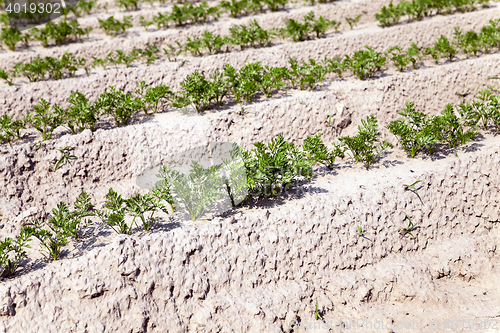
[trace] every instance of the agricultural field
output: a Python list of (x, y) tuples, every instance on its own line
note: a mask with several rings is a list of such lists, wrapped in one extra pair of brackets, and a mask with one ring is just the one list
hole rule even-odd
[(142, 0), (82, 0), (53, 21), (25, 30), (10, 25), (8, 2), (0, 3), (0, 281), (0, 332), (445, 332), (494, 331), (500, 328), (499, 254), (500, 228), (500, 2), (492, 0), (231, 0), (195, 2)]

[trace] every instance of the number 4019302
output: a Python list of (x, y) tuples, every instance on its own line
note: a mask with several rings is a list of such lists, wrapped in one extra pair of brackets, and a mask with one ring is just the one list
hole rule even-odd
[(22, 4), (18, 3), (13, 3), (9, 2), (5, 10), (9, 14), (13, 13), (17, 14), (22, 13), (29, 13), (33, 14), (35, 13), (42, 14), (61, 13), (60, 9), (62, 4), (58, 3), (31, 3), (27, 4), (27, 3)]

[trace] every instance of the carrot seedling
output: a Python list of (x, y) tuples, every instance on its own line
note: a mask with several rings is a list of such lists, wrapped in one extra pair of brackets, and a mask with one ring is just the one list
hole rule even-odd
[(133, 224), (132, 222), (129, 227), (125, 221), (126, 209), (126, 200), (124, 199), (116, 192), (111, 188), (110, 188), (107, 195), (106, 194), (105, 206), (103, 206), (109, 210), (97, 210), (96, 215), (102, 220), (102, 224), (111, 227), (115, 232), (123, 234), (130, 234)]
[(419, 180), (409, 185), (405, 184), (403, 184), (403, 186), (405, 189), (406, 190), (410, 189), (414, 191), (417, 195), (419, 195), (417, 190), (415, 186), (418, 183), (422, 181), (420, 180)]
[[(31, 239), (32, 234), (26, 231), (27, 230), (22, 229), (19, 237), (14, 240), (10, 238), (6, 238), (0, 242), (0, 268), (3, 264), (4, 269), (2, 273), (4, 273), (9, 277), (15, 274), (19, 264), (24, 259), (28, 258), (27, 254), (24, 248), (31, 248), (29, 244), (27, 244)], [(13, 259), (10, 253), (14, 252), (14, 257)]]
[(351, 153), (351, 157), (357, 162), (355, 163), (362, 162), (365, 164), (367, 170), (381, 154), (389, 148), (393, 148), (393, 145), (386, 141), (380, 141), (379, 137), (381, 134), (378, 130), (378, 123), (376, 117), (373, 115), (369, 115), (366, 120), (362, 120), (362, 125), (358, 126), (359, 132), (356, 136), (352, 137), (348, 136), (339, 138), (339, 149), (343, 149), (343, 152), (348, 151)]
[(323, 320), (319, 312), (318, 305), (318, 301), (316, 300), (315, 316), (315, 320)]
[(405, 213), (406, 217), (409, 221), (408, 227), (399, 229), (399, 234), (400, 232), (401, 236), (404, 236), (408, 234), (411, 235), (412, 239), (414, 240), (416, 239), (412, 233), (416, 227), (417, 225), (417, 223), (413, 224), (409, 216)]
[(76, 159), (77, 157), (73, 155), (69, 155), (69, 151), (74, 149), (74, 148), (70, 146), (67, 146), (62, 149), (57, 149), (61, 152), (62, 156), (60, 160), (57, 163), (54, 170), (55, 172), (63, 163), (68, 162), (69, 162), (70, 159)]
[(349, 25), (352, 31), (353, 27), (355, 27), (362, 15), (363, 14), (359, 14), (359, 15), (355, 17), (357, 18), (345, 18), (345, 19)]
[(358, 225), (357, 227), (359, 236), (363, 236), (367, 233), (361, 230), (363, 229)]

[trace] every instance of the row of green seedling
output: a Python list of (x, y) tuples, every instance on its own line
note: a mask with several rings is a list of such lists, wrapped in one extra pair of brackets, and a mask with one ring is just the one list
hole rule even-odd
[(413, 158), (420, 152), (425, 151), (429, 154), (434, 153), (439, 146), (446, 145), (450, 148), (454, 148), (461, 144), (464, 144), (476, 138), (479, 133), (480, 126), (486, 131), (491, 125), (495, 128), (496, 132), (500, 134), (500, 99), (498, 95), (493, 94), (491, 90), (485, 89), (476, 94), (474, 102), (468, 103), (463, 103), (454, 108), (450, 103), (438, 116), (425, 115), (423, 112), (417, 112), (413, 103), (407, 102), (406, 106), (399, 114), (404, 117), (391, 122), (387, 127), (397, 138), (402, 148)]
[[(126, 199), (110, 188), (106, 197), (104, 209), (100, 210), (95, 208), (89, 195), (84, 191), (79, 195), (71, 209), (66, 203), (61, 202), (54, 208), (49, 216), (31, 221), (21, 229), (20, 235), (14, 239), (9, 237), (0, 242), (0, 268), (3, 268), (2, 275), (10, 276), (14, 275), (21, 261), (28, 258), (25, 248), (30, 248), (29, 242), (34, 238), (38, 239), (40, 246), (40, 250), (46, 259), (54, 261), (60, 259), (61, 251), (71, 238), (76, 242), (82, 238), (86, 229), (94, 223), (91, 217), (99, 218), (102, 226), (109, 227), (118, 233), (131, 234), (134, 225), (140, 230), (147, 232), (151, 231), (160, 218), (156, 215), (160, 210), (167, 214), (171, 208), (172, 199), (167, 189), (157, 188), (143, 196), (139, 194)], [(128, 222), (127, 217), (133, 218)]]
[(30, 82), (42, 81), (48, 79), (52, 79), (57, 80), (69, 77), (74, 77), (76, 71), (81, 67), (85, 66), (86, 62), (86, 59), (82, 57), (78, 58), (68, 52), (67, 52), (59, 59), (52, 57), (46, 57), (42, 58), (38, 56), (33, 60), (27, 63), (21, 62), (17, 63), (9, 73), (2, 69), (0, 69), (0, 78), (6, 80), (9, 85), (13, 85), (13, 79), (17, 77), (24, 77), (28, 78)]
[(425, 17), (437, 15), (445, 15), (454, 12), (459, 12), (461, 13), (474, 10), (478, 6), (485, 8), (493, 0), (411, 0), (413, 1), (403, 0), (396, 5), (395, 6), (391, 0), (390, 5), (382, 7), (379, 13), (375, 14), (375, 17), (379, 22), (382, 27), (388, 27), (397, 24), (400, 20), (402, 16), (407, 15), (407, 22), (418, 21)]
[[(335, 72), (341, 77), (344, 70), (348, 69), (360, 79), (371, 77), (385, 66), (387, 59), (391, 60), (398, 70), (402, 71), (410, 65), (416, 70), (423, 59), (429, 55), (436, 63), (443, 57), (451, 62), (461, 52), (469, 58), (470, 54), (476, 56), (480, 53), (486, 54), (493, 51), (500, 46), (500, 19), (490, 20), (489, 24), (482, 27), (479, 33), (472, 30), (464, 33), (460, 27), (455, 27), (452, 41), (442, 34), (432, 46), (421, 48), (414, 43), (406, 50), (399, 46), (395, 46), (382, 54), (368, 47), (355, 52), (352, 56), (345, 55), (344, 59), (336, 58)], [(279, 33), (277, 29), (266, 30), (261, 28), (255, 20), (249, 26), (239, 25), (230, 28), (231, 36), (214, 35), (206, 30), (201, 37), (188, 38), (188, 42), (184, 45), (178, 44), (177, 48), (171, 45), (163, 49), (168, 58), (176, 60), (178, 55), (182, 52), (189, 52), (196, 56), (202, 56), (207, 50), (209, 54), (219, 53), (225, 45), (228, 52), (230, 46), (249, 47), (267, 46), (271, 43), (271, 39), (278, 34), (282, 36), (290, 35), (288, 30)], [(122, 64), (128, 66), (139, 57), (145, 59), (148, 65), (157, 58), (158, 48), (153, 44), (148, 44), (145, 50), (134, 49), (128, 55), (120, 50), (111, 53), (104, 59), (94, 58), (93, 67), (111, 64), (117, 65)], [(309, 32), (322, 33), (335, 21), (324, 20), (321, 16), (318, 20), (314, 18), (314, 13), (310, 12), (304, 19), (322, 27), (321, 31), (313, 29)], [(11, 84), (12, 80), (5, 71), (0, 71), (0, 78), (4, 78)], [(28, 67), (36, 70), (41, 60), (35, 59)], [(79, 59), (79, 66), (85, 68), (88, 74), (90, 66), (86, 66), (86, 60)], [(41, 76), (29, 75), (32, 77), (36, 80)], [(15, 77), (16, 67), (10, 76)], [(25, 66), (20, 63), (15, 66)]]
[(23, 139), (23, 130), (29, 126), (36, 129), (43, 141), (51, 139), (55, 129), (60, 126), (64, 126), (73, 134), (77, 134), (86, 129), (95, 130), (97, 123), (102, 115), (110, 116), (114, 119), (116, 126), (124, 126), (128, 124), (134, 113), (142, 110), (147, 114), (151, 109), (155, 112), (162, 102), (171, 93), (168, 87), (160, 86), (150, 88), (142, 82), (139, 90), (134, 93), (124, 93), (111, 87), (110, 91), (101, 94), (95, 103), (91, 103), (81, 92), (73, 92), (68, 101), (69, 106), (65, 108), (58, 105), (50, 105), (44, 98), (35, 106), (33, 111), (26, 114), (21, 118), (14, 120), (9, 115), (3, 115), (0, 119), (0, 142), (11, 144), (12, 140)]
[(229, 52), (232, 46), (238, 47), (242, 50), (246, 47), (266, 47), (271, 45), (272, 39), (276, 37), (285, 38), (290, 38), (295, 42), (299, 42), (308, 39), (323, 37), (330, 26), (334, 27), (336, 32), (340, 22), (327, 20), (321, 16), (316, 20), (314, 13), (312, 11), (304, 17), (304, 24), (291, 19), (287, 21), (286, 28), (277, 29), (273, 28), (268, 30), (262, 29), (255, 19), (248, 25), (236, 25), (230, 28), (231, 35), (220, 36), (206, 30), (201, 36), (187, 37), (187, 43), (181, 46), (181, 51), (188, 52), (195, 56), (201, 56), (205, 53), (212, 54), (220, 53), (224, 47), (226, 52)]
[(388, 60), (392, 61), (393, 65), (401, 72), (410, 66), (414, 69), (417, 69), (422, 60), (429, 56), (437, 65), (442, 57), (451, 63), (460, 53), (464, 53), (468, 59), (471, 55), (477, 56), (481, 53), (486, 54), (493, 52), (500, 47), (500, 19), (490, 20), (489, 24), (482, 27), (479, 33), (472, 30), (464, 33), (462, 29), (458, 27), (454, 28), (453, 40), (447, 39), (449, 38), (442, 34), (432, 46), (420, 47), (415, 43), (405, 50), (400, 46), (395, 46), (381, 54), (367, 47), (366, 50), (355, 51), (353, 56), (345, 56), (340, 66), (340, 70), (347, 68), (356, 76), (362, 80), (368, 77), (372, 77), (376, 72), (380, 72)]
[(174, 107), (185, 108), (191, 105), (199, 112), (206, 110), (215, 104), (222, 105), (223, 100), (231, 95), (239, 102), (243, 98), (249, 103), (256, 94), (262, 92), (269, 96), (274, 92), (285, 86), (284, 80), (288, 80), (304, 89), (322, 80), (329, 68), (316, 63), (312, 61), (300, 64), (290, 60), (291, 68), (283, 67), (263, 67), (259, 62), (248, 64), (238, 71), (229, 65), (225, 66), (224, 73), (216, 71), (211, 75), (211, 79), (207, 80), (197, 71), (188, 76), (181, 84), (182, 90), (173, 93), (168, 86), (162, 86), (150, 87), (143, 82), (139, 83), (137, 91), (126, 94), (111, 87), (109, 91), (100, 95), (96, 102), (92, 103), (82, 94), (74, 91), (67, 102), (71, 105), (66, 109), (58, 105), (51, 105), (43, 99), (34, 107), (34, 111), (15, 121), (8, 115), (4, 115), (1, 119), (0, 140), (8, 143), (21, 138), (23, 129), (29, 125), (37, 130), (45, 141), (50, 139), (54, 130), (59, 126), (64, 126), (75, 134), (80, 132), (87, 128), (94, 130), (101, 114), (113, 117), (117, 126), (124, 126), (128, 124), (134, 113), (143, 110), (146, 114), (150, 111), (156, 112), (160, 106), (164, 107), (168, 104)]
[(69, 42), (81, 42), (84, 36), (88, 36), (92, 29), (91, 27), (81, 28), (76, 19), (70, 20), (72, 21), (60, 20), (57, 24), (51, 21), (47, 22), (43, 28), (31, 28), (28, 32), (22, 33), (16, 28), (9, 27), (0, 29), (0, 49), (4, 43), (10, 50), (14, 51), (18, 42), (23, 42), (24, 46), (28, 48), (30, 41), (40, 41), (45, 48), (52, 44), (59, 45)]
[[(326, 58), (320, 64), (311, 59), (307, 62), (299, 63), (293, 60), (289, 60), (289, 66), (281, 67), (262, 66), (260, 62), (254, 63), (249, 63), (238, 71), (229, 65), (225, 66), (222, 72), (215, 70), (208, 79), (196, 71), (188, 76), (181, 83), (182, 90), (172, 93), (168, 87), (160, 86), (155, 88), (163, 92), (159, 98), (163, 104), (183, 109), (189, 106), (194, 107), (198, 113), (215, 106), (222, 106), (224, 101), (232, 101), (239, 103), (243, 100), (248, 103), (253, 101), (256, 96), (260, 94), (269, 97), (283, 89), (294, 88), (298, 87), (303, 90), (308, 88), (313, 89), (316, 84), (324, 79), (326, 74), (332, 72), (341, 77), (346, 68), (360, 79), (371, 77), (381, 70), (386, 64), (386, 57), (367, 46), (364, 50), (356, 51), (353, 56), (346, 56), (343, 60), (339, 58), (330, 59)], [(133, 93), (125, 94), (113, 90), (108, 97), (126, 104), (126, 107), (120, 106), (106, 107), (92, 107), (103, 113), (113, 116), (118, 126), (127, 124), (133, 113), (142, 109), (147, 113), (148, 109), (142, 97), (133, 97)], [(422, 51), (414, 44), (403, 54), (397, 54), (401, 49), (391, 49), (387, 54), (395, 63), (399, 70), (403, 70), (407, 63), (411, 62), (414, 68), (427, 52), (428, 47)], [(490, 22), (489, 26), (483, 28), (481, 34), (485, 31), (493, 31), (492, 36), (498, 31), (498, 20)], [(444, 50), (443, 44), (447, 45), (445, 36), (441, 36), (431, 49), (436, 50)], [(4, 135), (3, 141), (10, 142), (18, 136)], [(92, 118), (98, 118), (99, 111)], [(9, 133), (20, 133), (16, 130)], [(124, 99), (119, 99), (123, 96), (128, 96)], [(447, 59), (451, 60), (448, 52)], [(52, 118), (61, 119), (56, 116)]]
[(133, 49), (129, 54), (121, 50), (111, 51), (104, 59), (93, 57), (93, 63), (88, 63), (86, 58), (80, 57), (78, 58), (68, 51), (59, 59), (52, 57), (46, 57), (42, 58), (38, 56), (31, 61), (26, 63), (22, 62), (17, 63), (12, 70), (8, 71), (0, 68), (0, 78), (6, 80), (9, 85), (12, 85), (14, 78), (21, 77), (26, 77), (30, 82), (34, 82), (52, 79), (55, 80), (74, 77), (76, 70), (83, 68), (88, 76), (90, 73), (91, 68), (95, 68), (99, 66), (105, 68), (111, 64), (116, 68), (120, 65), (124, 65), (128, 68), (134, 61), (143, 60), (148, 66), (157, 59), (157, 55), (160, 51), (155, 44), (147, 44), (145, 49)]
[[(158, 29), (167, 28), (171, 25), (180, 26), (187, 24), (203, 24), (210, 20), (218, 20), (221, 14), (227, 13), (233, 18), (255, 14), (260, 14), (267, 10), (276, 11), (283, 9), (290, 0), (233, 0), (229, 1), (223, 0), (219, 5), (210, 7), (205, 1), (196, 6), (192, 4), (188, 3), (181, 6), (174, 5), (171, 12), (155, 15), (149, 20), (141, 16), (141, 25), (146, 28), (155, 23)], [(330, 2), (327, 0), (323, 0), (319, 2)], [(313, 5), (315, 0), (310, 0)]]
[[(149, 3), (151, 8), (152, 8), (156, 0), (115, 0), (115, 4), (126, 11), (134, 11), (139, 10), (139, 5), (143, 4), (144, 3)], [(172, 0), (171, 3), (181, 4), (189, 2), (186, 0)], [(168, 0), (159, 0), (158, 2), (162, 5), (166, 5), (167, 1)]]
[(477, 57), (480, 53), (487, 54), (500, 47), (500, 19), (491, 20), (488, 25), (482, 27), (480, 32), (470, 31), (464, 33), (462, 29), (458, 27), (454, 27), (454, 33), (452, 41), (442, 34), (435, 43), (431, 46), (420, 48), (414, 43), (406, 51), (399, 46), (391, 47), (385, 54), (394, 64), (399, 71), (403, 71), (410, 64), (415, 70), (424, 57), (430, 56), (437, 65), (439, 60), (444, 57), (447, 61), (452, 62), (460, 52), (465, 54), (468, 59), (471, 55)]

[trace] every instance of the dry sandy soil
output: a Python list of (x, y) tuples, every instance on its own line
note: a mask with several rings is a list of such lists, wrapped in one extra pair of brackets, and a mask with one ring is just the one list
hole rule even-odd
[[(125, 197), (148, 191), (137, 186), (136, 177), (174, 154), (212, 142), (234, 142), (249, 150), (256, 141), (268, 142), (279, 134), (299, 145), (306, 136), (321, 132), (325, 142), (333, 142), (338, 136), (355, 134), (360, 121), (370, 114), (376, 114), (384, 138), (396, 145), (369, 170), (347, 159), (338, 161), (333, 171), (316, 166), (314, 180), (298, 184), (288, 192), (272, 200), (260, 200), (209, 219), (188, 224), (178, 212), (163, 217), (161, 225), (148, 234), (137, 231), (132, 235), (120, 235), (97, 225), (88, 229), (81, 241), (67, 245), (60, 261), (45, 261), (36, 241), (15, 277), (0, 281), (0, 332), (443, 332), (496, 331), (500, 326), (499, 256), (497, 245), (500, 239), (499, 215), (500, 137), (488, 132), (454, 152), (409, 159), (385, 127), (409, 99), (427, 114), (438, 114), (448, 103), (457, 104), (462, 101), (457, 95), (500, 73), (500, 54), (496, 53), (437, 65), (426, 61), (418, 70), (398, 73), (393, 67), (377, 78), (361, 81), (349, 76), (340, 80), (331, 75), (313, 91), (291, 91), (244, 106), (248, 112), (240, 115), (240, 105), (230, 105), (200, 114), (167, 109), (153, 116), (137, 116), (129, 127), (113, 128), (104, 120), (97, 131), (71, 135), (62, 128), (37, 151), (34, 134), (18, 145), (0, 145), (0, 238), (15, 236), (29, 219), (46, 214), (61, 201), (72, 203), (83, 189), (91, 194), (99, 209), (110, 186)], [(451, 37), (454, 26), (476, 30), (500, 15), (498, 4), (470, 13), (431, 17), (419, 22), (381, 29), (373, 16), (387, 0), (352, 0), (314, 6), (292, 5), (284, 11), (237, 19), (225, 18), (207, 25), (147, 32), (135, 27), (124, 37), (109, 38), (96, 29), (89, 41), (45, 49), (40, 46), (14, 52), (0, 51), (0, 62), (5, 69), (34, 56), (59, 56), (68, 50), (82, 57), (102, 57), (117, 48), (127, 51), (151, 41), (165, 46), (207, 29), (226, 34), (230, 26), (255, 18), (266, 29), (289, 17), (297, 18), (312, 10), (332, 20), (367, 12), (352, 32), (344, 22), (338, 34), (331, 32), (326, 38), (298, 43), (278, 41), (271, 47), (196, 58), (186, 56), (183, 64), (162, 59), (149, 66), (100, 70), (71, 79), (33, 83), (18, 81), (12, 88), (0, 82), (0, 114), (22, 115), (42, 98), (63, 105), (71, 92), (77, 90), (94, 99), (112, 85), (124, 91), (132, 91), (140, 80), (177, 88), (185, 76), (197, 69), (207, 74), (227, 63), (239, 68), (249, 61), (260, 61), (266, 65), (286, 65), (289, 56), (302, 60), (348, 54), (367, 45), (381, 51), (397, 44), (407, 48), (413, 41), (426, 46), (442, 34)], [(60, 157), (57, 149), (71, 145), (77, 158), (54, 172), (49, 171)], [(399, 235), (398, 230), (406, 225), (405, 212), (419, 225), (414, 232), (416, 240)], [(97, 18), (106, 14), (96, 14), (79, 19), (84, 26), (97, 26)], [(146, 7), (130, 14), (136, 18), (165, 10)], [(419, 196), (401, 186), (420, 179)], [(316, 301), (323, 320), (314, 320)], [(358, 236), (357, 225), (367, 232), (364, 237)], [(332, 115), (332, 126), (325, 121)]]

